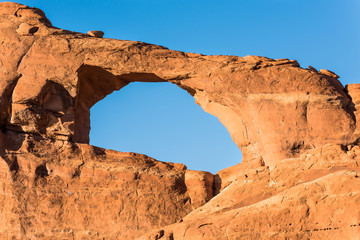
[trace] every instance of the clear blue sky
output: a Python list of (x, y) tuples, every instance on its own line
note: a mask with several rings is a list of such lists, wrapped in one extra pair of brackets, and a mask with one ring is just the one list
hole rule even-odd
[[(181, 0), (174, 1), (164, 0), (146, 1), (142, 0), (92, 1), (94, 0), (60, 1), (38, 0), (17, 2), (43, 9), (54, 26), (80, 32), (86, 32), (90, 30), (101, 30), (105, 32), (105, 37), (111, 38), (142, 41), (162, 45), (175, 50), (208, 54), (239, 55), (237, 56), (258, 55), (274, 58), (286, 58), (298, 60), (302, 67), (312, 66), (318, 69), (329, 69), (340, 75), (343, 84), (360, 82), (360, 0), (229, 0), (225, 1)], [(144, 153), (163, 161), (184, 162), (190, 169), (206, 170), (214, 173), (223, 168), (241, 161), (241, 153), (233, 143), (225, 128), (213, 117), (203, 112), (185, 92), (169, 84), (136, 83), (128, 86), (120, 91), (109, 96), (94, 106), (91, 112), (91, 143), (106, 148)]]

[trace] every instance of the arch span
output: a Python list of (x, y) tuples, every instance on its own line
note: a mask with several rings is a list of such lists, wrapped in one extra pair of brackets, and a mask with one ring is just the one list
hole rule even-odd
[[(352, 112), (349, 99), (339, 81), (333, 76), (307, 69), (301, 69), (296, 61), (284, 59), (275, 60), (263, 57), (206, 56), (169, 50), (164, 47), (137, 42), (92, 38), (79, 34), (70, 32), (61, 36), (61, 41), (55, 35), (37, 38), (21, 61), (18, 71), (20, 76), (12, 94), (11, 111), (7, 127), (21, 131), (34, 133), (57, 138), (69, 138), (77, 142), (87, 143), (90, 124), (89, 119), (89, 109), (97, 102), (115, 90), (118, 90), (131, 82), (141, 81), (160, 82), (171, 82), (188, 91), (205, 111), (217, 117), (228, 130), (234, 141), (242, 151), (245, 161), (252, 161), (258, 164), (272, 164), (287, 157), (297, 156), (305, 149), (322, 145), (329, 142), (338, 143), (348, 143), (354, 141), (358, 136), (353, 133), (355, 129), (355, 118)], [(73, 105), (65, 109), (60, 109), (63, 103), (57, 98), (59, 107), (54, 111), (44, 110), (41, 94), (48, 80), (54, 83), (62, 85), (72, 99)]]

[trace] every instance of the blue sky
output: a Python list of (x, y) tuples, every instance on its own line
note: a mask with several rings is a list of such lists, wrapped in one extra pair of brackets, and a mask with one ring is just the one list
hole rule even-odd
[[(59, 0), (50, 1), (46, 0), (21, 1), (17, 2), (43, 9), (54, 26), (80, 32), (86, 32), (90, 30), (101, 30), (105, 32), (105, 37), (111, 38), (142, 41), (162, 45), (171, 49), (212, 55), (216, 54), (245, 56), (250, 55), (259, 55), (274, 58), (286, 58), (298, 60), (302, 67), (312, 66), (318, 69), (329, 69), (340, 75), (343, 84), (360, 82), (359, 72), (360, 66), (360, 0), (239, 0), (217, 1), (159, 0), (147, 1), (143, 0), (107, 1), (79, 0), (75, 1)], [(91, 136), (91, 144), (124, 151), (133, 151), (143, 153), (163, 161), (184, 162), (190, 169), (206, 170), (214, 173), (221, 169), (241, 161), (241, 154), (231, 139), (225, 128), (213, 117), (203, 112), (185, 92), (169, 84), (136, 83), (128, 86), (120, 91), (109, 96), (94, 106), (91, 112), (92, 129)]]

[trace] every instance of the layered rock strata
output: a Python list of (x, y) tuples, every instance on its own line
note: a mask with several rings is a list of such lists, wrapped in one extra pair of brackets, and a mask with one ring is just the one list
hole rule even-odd
[[(267, 239), (290, 238), (299, 239), (335, 237), (341, 239), (357, 236), (360, 222), (357, 206), (359, 202), (358, 166), (359, 162), (358, 85), (350, 85), (345, 89), (339, 81), (337, 75), (328, 70), (304, 69), (294, 60), (259, 57), (212, 56), (174, 51), (161, 46), (139, 42), (108, 39), (54, 28), (41, 10), (14, 3), (0, 3), (0, 187), (0, 203), (1, 207), (0, 236), (4, 239), (229, 239)], [(243, 163), (221, 171), (215, 176), (206, 172), (187, 170), (184, 165), (160, 162), (141, 154), (116, 152), (88, 145), (90, 125), (90, 107), (111, 93), (135, 81), (150, 82), (170, 82), (187, 91), (204, 110), (219, 118), (243, 153)]]

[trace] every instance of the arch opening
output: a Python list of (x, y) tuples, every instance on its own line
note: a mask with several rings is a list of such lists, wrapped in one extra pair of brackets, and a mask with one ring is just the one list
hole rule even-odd
[(122, 87), (121, 90), (108, 95), (92, 107), (90, 116), (91, 120), (90, 144), (97, 146), (121, 151), (142, 153), (161, 161), (182, 163), (186, 165), (189, 169), (207, 171), (214, 173), (241, 162), (242, 156), (241, 151), (232, 140), (228, 131), (216, 117), (204, 111), (186, 91), (171, 83), (164, 83), (134, 82)]

